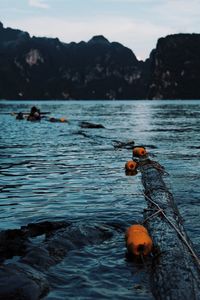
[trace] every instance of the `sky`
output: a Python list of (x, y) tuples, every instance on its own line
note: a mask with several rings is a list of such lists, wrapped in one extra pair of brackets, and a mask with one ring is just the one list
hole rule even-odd
[(169, 34), (184, 33), (200, 33), (200, 0), (0, 0), (0, 20), (3, 24), (5, 28), (8, 27), (20, 29), (26, 31), (32, 36), (58, 37), (62, 41), (66, 43), (73, 42), (87, 41), (96, 35), (102, 35), (107, 38), (110, 42), (116, 41), (131, 49), (138, 58), (144, 60), (149, 57), (151, 50), (155, 48), (158, 38), (163, 37)]

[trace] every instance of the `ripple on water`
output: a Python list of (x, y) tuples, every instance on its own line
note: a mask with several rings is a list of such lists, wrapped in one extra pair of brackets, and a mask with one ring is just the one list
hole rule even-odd
[[(142, 192), (140, 174), (134, 177), (126, 177), (124, 173), (124, 163), (132, 157), (131, 149), (114, 149), (114, 141), (126, 141), (134, 140), (136, 144), (146, 145), (152, 157), (164, 165), (170, 176), (166, 179), (172, 190), (180, 211), (183, 217), (188, 234), (198, 252), (200, 252), (198, 203), (200, 190), (199, 182), (199, 157), (200, 105), (198, 101), (185, 101), (181, 102), (173, 101), (137, 101), (75, 102), (71, 101), (54, 103), (46, 101), (35, 103), (44, 111), (51, 111), (53, 116), (58, 117), (66, 116), (70, 123), (56, 124), (50, 123), (45, 120), (35, 123), (24, 121), (16, 121), (12, 115), (0, 115), (1, 134), (0, 143), (0, 159), (1, 163), (0, 172), (0, 209), (1, 229), (17, 228), (28, 223), (47, 220), (67, 220), (75, 222), (83, 221), (86, 225), (90, 222), (97, 222), (107, 224), (116, 224), (112, 227), (113, 237), (97, 245), (88, 245), (79, 249), (71, 249), (63, 261), (49, 269), (47, 276), (51, 284), (51, 290), (45, 299), (50, 300), (71, 298), (84, 299), (141, 299), (148, 300), (152, 298), (149, 285), (149, 273), (144, 266), (134, 264), (126, 260), (125, 254), (124, 233), (126, 227), (143, 219), (143, 210), (146, 205)], [(23, 110), (29, 111), (34, 102), (6, 102), (0, 104), (2, 112)], [(78, 125), (81, 120), (104, 125), (106, 129), (83, 129)]]

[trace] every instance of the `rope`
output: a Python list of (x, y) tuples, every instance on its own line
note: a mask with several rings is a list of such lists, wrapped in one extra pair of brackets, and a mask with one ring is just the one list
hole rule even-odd
[(183, 241), (188, 248), (192, 255), (195, 259), (197, 262), (199, 268), (200, 266), (200, 261), (196, 254), (188, 242), (185, 238), (184, 236), (172, 221), (170, 220), (161, 207), (148, 196), (144, 193), (143, 194), (151, 203), (157, 207), (158, 211), (147, 218), (148, 219), (155, 216), (156, 214), (161, 213), (169, 223), (175, 230)]
[(148, 217), (143, 221), (143, 223), (147, 222), (147, 220), (152, 218), (161, 212), (163, 212), (163, 209), (158, 209), (157, 211)]

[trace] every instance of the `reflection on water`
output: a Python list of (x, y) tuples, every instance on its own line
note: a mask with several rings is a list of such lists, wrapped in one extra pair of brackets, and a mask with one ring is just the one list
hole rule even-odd
[[(99, 102), (95, 101), (73, 102), (11, 102), (1, 101), (0, 106), (0, 122), (1, 126), (0, 143), (1, 176), (0, 189), (0, 207), (1, 229), (16, 228), (27, 223), (48, 220), (64, 219), (68, 221), (89, 223), (94, 222), (107, 224), (113, 222), (121, 228), (127, 227), (134, 222), (142, 220), (145, 204), (139, 174), (133, 177), (124, 175), (124, 163), (132, 157), (131, 149), (118, 149), (114, 147), (116, 141), (128, 141), (133, 140), (140, 145), (146, 145), (152, 156), (162, 164), (170, 175), (166, 180), (170, 183), (174, 196), (184, 220), (186, 229), (198, 252), (200, 252), (198, 227), (199, 223), (199, 215), (198, 206), (200, 191), (199, 161), (200, 149), (200, 103), (196, 101), (111, 101)], [(120, 232), (107, 241), (97, 245), (90, 245), (78, 250), (70, 251), (63, 261), (50, 269), (47, 275), (51, 283), (52, 290), (46, 299), (64, 299), (72, 297), (79, 299), (151, 299), (148, 282), (148, 273), (145, 268), (126, 261), (125, 252), (124, 235)], [(51, 111), (51, 117), (66, 117), (71, 122), (67, 123), (51, 123), (44, 119), (40, 122), (16, 121), (14, 117), (6, 113), (14, 111), (29, 111), (33, 104), (38, 106), (43, 111)], [(79, 121), (85, 121), (102, 124), (106, 128), (90, 129), (83, 129), (79, 127)]]

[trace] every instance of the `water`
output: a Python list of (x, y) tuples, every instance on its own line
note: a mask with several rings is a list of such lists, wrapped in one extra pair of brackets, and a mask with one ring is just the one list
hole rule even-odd
[[(197, 251), (200, 252), (199, 224), (199, 207), (200, 185), (199, 164), (200, 148), (200, 101), (85, 101), (81, 102), (71, 101), (33, 101), (0, 101), (0, 124), (1, 128), (0, 141), (1, 176), (0, 213), (0, 229), (18, 228), (31, 222), (37, 222), (47, 220), (66, 220), (74, 223), (98, 226), (110, 226), (113, 236), (109, 239), (71, 250), (60, 263), (50, 268), (46, 273), (52, 289), (45, 299), (152, 299), (149, 284), (148, 270), (126, 260), (125, 254), (124, 231), (126, 227), (143, 219), (143, 210), (146, 206), (142, 191), (140, 174), (134, 177), (124, 176), (124, 163), (132, 157), (131, 150), (123, 149), (114, 149), (115, 140), (124, 142), (134, 140), (136, 144), (145, 145), (153, 158), (165, 167), (170, 176), (166, 178), (185, 223), (185, 228)], [(44, 119), (40, 122), (17, 121), (13, 116), (5, 112), (22, 111), (29, 111), (32, 105), (38, 106), (42, 111), (50, 111), (52, 116), (69, 118), (69, 123), (51, 123)], [(85, 121), (102, 124), (106, 128), (94, 129), (82, 129), (79, 125), (79, 121)]]

